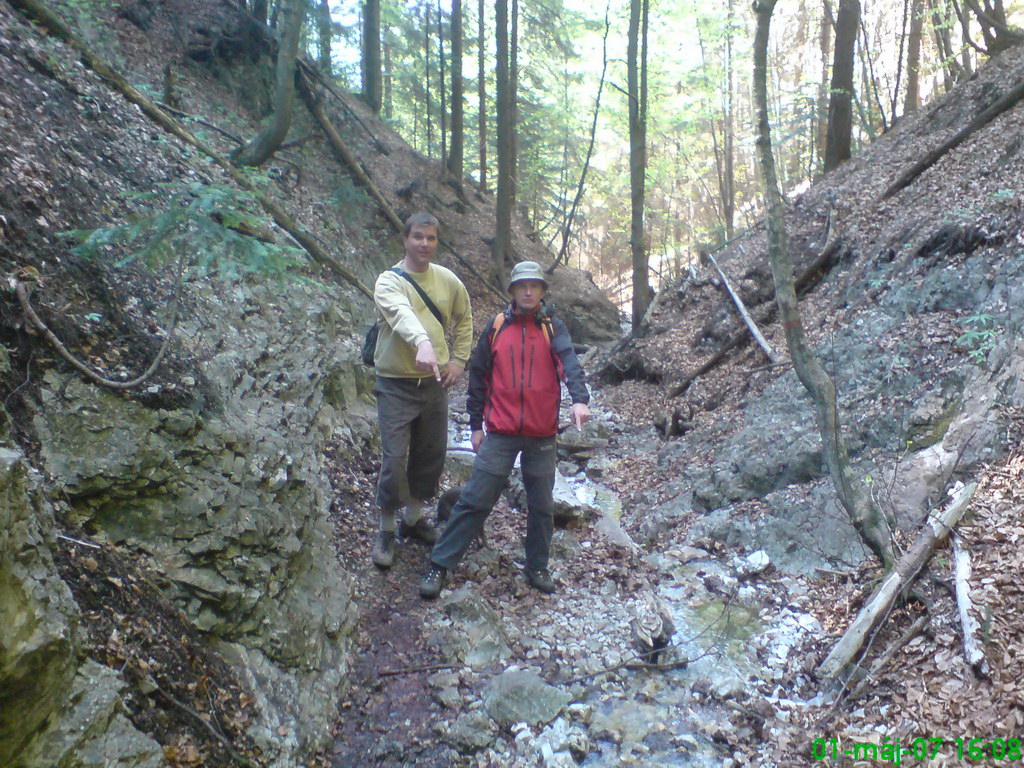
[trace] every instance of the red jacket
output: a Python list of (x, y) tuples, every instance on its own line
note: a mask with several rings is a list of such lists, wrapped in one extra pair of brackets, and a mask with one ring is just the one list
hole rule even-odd
[(479, 429), (484, 421), (489, 432), (536, 437), (548, 437), (557, 434), (562, 377), (566, 380), (573, 402), (589, 402), (589, 394), (566, 327), (557, 316), (552, 319), (554, 334), (550, 342), (535, 312), (525, 316), (509, 309), (505, 314), (505, 322), (496, 332), (488, 328), (481, 337), (470, 364), (469, 396), (467, 402), (471, 429)]

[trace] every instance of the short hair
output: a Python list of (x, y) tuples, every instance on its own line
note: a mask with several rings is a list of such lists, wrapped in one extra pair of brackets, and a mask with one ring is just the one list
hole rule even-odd
[(402, 233), (402, 238), (407, 238), (414, 227), (430, 226), (435, 228), (435, 230), (439, 229), (440, 224), (438, 218), (431, 214), (426, 212), (419, 212), (410, 216), (405, 222)]

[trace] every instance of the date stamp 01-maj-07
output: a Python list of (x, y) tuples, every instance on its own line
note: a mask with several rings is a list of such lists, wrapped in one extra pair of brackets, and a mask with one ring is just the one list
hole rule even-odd
[(958, 738), (918, 738), (908, 742), (890, 741), (884, 738), (878, 743), (855, 743), (841, 744), (837, 738), (818, 738), (811, 741), (811, 756), (816, 761), (845, 758), (886, 762), (897, 766), (906, 761), (925, 761), (954, 758), (961, 761), (988, 762), (1024, 762), (1021, 738)]

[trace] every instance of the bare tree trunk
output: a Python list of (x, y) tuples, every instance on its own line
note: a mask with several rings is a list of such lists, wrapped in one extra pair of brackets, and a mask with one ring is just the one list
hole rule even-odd
[(927, 0), (931, 10), (931, 27), (939, 59), (942, 64), (943, 79), (945, 91), (949, 92), (959, 80), (961, 71), (953, 49), (947, 22), (948, 18), (944, 13), (944, 8), (939, 6), (942, 0)]
[(823, 167), (828, 135), (828, 114), (829, 94), (827, 88), (829, 80), (829, 68), (831, 48), (831, 35), (833, 24), (833, 15), (830, 0), (824, 0), (824, 8), (819, 37), (819, 48), (821, 59), (821, 74), (818, 93), (816, 115), (817, 122), (816, 143), (816, 150), (819, 168)]
[(329, 0), (319, 0), (317, 7), (318, 55), (318, 66), (321, 72), (330, 77), (332, 73), (331, 46), (333, 28), (330, 9)]
[(283, 32), (278, 46), (274, 103), (274, 112), (269, 125), (251, 141), (232, 154), (231, 161), (240, 166), (258, 166), (266, 162), (281, 145), (290, 127), (295, 99), (295, 75), (297, 51), (304, 19), (305, 3), (301, 0), (282, 0)]
[(393, 75), (391, 54), (391, 50), (390, 46), (382, 43), (384, 78), (384, 98), (383, 111), (384, 117), (388, 119), (392, 118), (394, 112), (393, 97)]
[(447, 154), (446, 95), (444, 41), (443, 14), (440, 0), (438, 0), (437, 5), (438, 60), (439, 84), (440, 132), (441, 158), (442, 167), (447, 165)]
[(735, 234), (735, 203), (736, 191), (734, 157), (734, 134), (733, 101), (734, 77), (732, 41), (732, 31), (734, 8), (733, 0), (728, 0), (725, 59), (726, 79), (723, 97), (723, 111), (724, 117), (723, 140), (724, 166), (723, 205), (726, 233), (726, 240), (731, 240)]
[(840, 0), (836, 24), (836, 35), (830, 93), (824, 171), (829, 172), (851, 156), (853, 81), (854, 77), (855, 47), (859, 24), (860, 8), (859, 0)]
[(899, 39), (899, 46), (897, 58), (897, 67), (890, 105), (890, 114), (895, 123), (897, 113), (899, 92), (902, 78), (903, 56), (908, 37), (908, 19), (911, 12), (911, 0), (903, 0), (903, 11)]
[(644, 224), (646, 161), (646, 43), (648, 0), (631, 0), (627, 52), (627, 71), (629, 106), (631, 215), (630, 245), (632, 258), (632, 327), (635, 332), (639, 328), (650, 301), (649, 273)]
[(431, 11), (429, 3), (424, 5), (423, 33), (424, 37), (424, 67), (425, 109), (426, 133), (426, 148), (425, 155), (430, 156), (433, 142), (433, 129), (432, 100), (430, 82), (431, 69), (430, 62), (430, 15)]
[(451, 144), (447, 167), (452, 176), (461, 184), (463, 179), (464, 133), (464, 89), (462, 69), (463, 45), (462, 0), (452, 0), (451, 22), (450, 26), (451, 38)]
[(918, 110), (920, 106), (920, 74), (922, 35), (924, 15), (924, 0), (912, 0), (910, 24), (908, 39), (907, 68), (907, 85), (904, 106), (904, 114), (910, 114)]
[(478, 0), (478, 60), (477, 86), (478, 106), (478, 132), (479, 176), (480, 192), (487, 193), (487, 118), (485, 54), (486, 48), (485, 25), (485, 5), (484, 0)]
[[(864, 82), (864, 102), (873, 101), (877, 109), (883, 134), (888, 128), (887, 116), (881, 101), (879, 84), (874, 72), (874, 61), (871, 55), (871, 46), (862, 17), (859, 25), (863, 44), (859, 48), (862, 65), (862, 78)], [(870, 119), (870, 112), (865, 120), (870, 138), (874, 139), (877, 134)]]
[(252, 6), (252, 15), (261, 25), (266, 26), (268, 22), (268, 0), (254, 0)]
[(845, 441), (841, 433), (836, 404), (836, 391), (833, 383), (811, 352), (800, 319), (784, 220), (785, 208), (779, 189), (772, 150), (767, 101), (767, 51), (771, 18), (776, 0), (759, 0), (754, 7), (757, 19), (754, 47), (754, 96), (756, 105), (758, 134), (756, 143), (765, 187), (768, 237), (768, 257), (772, 271), (780, 317), (795, 372), (814, 403), (816, 419), (822, 440), (822, 448), (837, 494), (853, 525), (871, 551), (888, 567), (893, 561), (889, 524), (860, 481), (852, 473)]
[(510, 163), (511, 207), (516, 207), (518, 194), (519, 145), (518, 136), (518, 100), (519, 66), (518, 46), (519, 38), (519, 0), (511, 0), (510, 19), (509, 68), (509, 104), (511, 119), (510, 139), (511, 151)]
[(382, 106), (381, 40), (381, 13), (380, 0), (365, 0), (363, 8), (363, 92), (367, 103), (374, 112), (379, 114)]
[(497, 133), (497, 182), (495, 236), (492, 246), (494, 276), (498, 286), (503, 284), (507, 264), (512, 259), (511, 226), (511, 214), (513, 202), (512, 155), (513, 113), (511, 102), (509, 69), (508, 12), (507, 0), (496, 0), (495, 5), (496, 16), (495, 31), (497, 64), (496, 69)]

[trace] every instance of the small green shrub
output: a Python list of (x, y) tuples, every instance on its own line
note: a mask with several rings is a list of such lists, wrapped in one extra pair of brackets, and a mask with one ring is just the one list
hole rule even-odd
[(223, 277), (255, 272), (281, 274), (304, 260), (301, 249), (274, 243), (267, 219), (257, 213), (258, 205), (251, 193), (225, 186), (196, 182), (184, 186), (177, 184), (161, 184), (153, 191), (134, 197), (143, 211), (127, 223), (88, 230), (74, 230), (66, 233), (78, 241), (72, 252), (91, 259), (114, 250), (129, 251), (115, 263), (120, 267), (139, 258), (151, 266), (166, 265), (183, 253), (188, 254), (189, 262), (202, 273), (216, 272)]
[(961, 325), (966, 329), (957, 339), (957, 343), (965, 347), (969, 356), (976, 364), (981, 365), (985, 362), (988, 352), (993, 348), (998, 332), (995, 326), (994, 320), (990, 315), (983, 313), (978, 313), (962, 320)]

